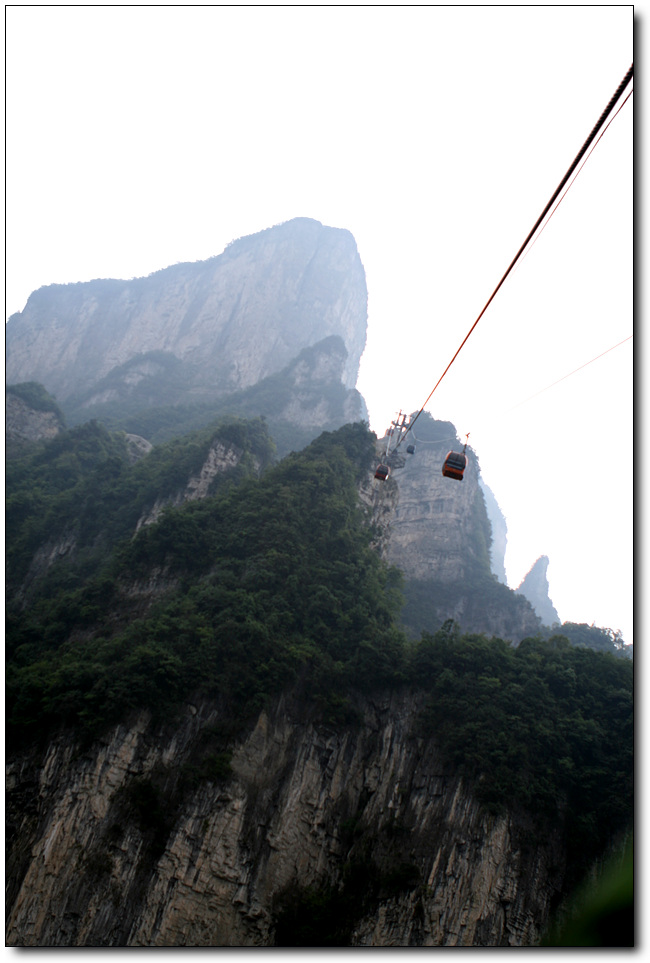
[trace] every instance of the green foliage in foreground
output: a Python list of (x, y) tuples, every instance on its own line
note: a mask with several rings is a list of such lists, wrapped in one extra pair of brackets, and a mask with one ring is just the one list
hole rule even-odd
[(622, 854), (616, 854), (609, 858), (598, 878), (590, 878), (574, 893), (567, 906), (563, 907), (562, 916), (555, 919), (541, 941), (541, 946), (568, 947), (635, 947), (634, 886), (634, 863), (633, 844), (630, 838)]

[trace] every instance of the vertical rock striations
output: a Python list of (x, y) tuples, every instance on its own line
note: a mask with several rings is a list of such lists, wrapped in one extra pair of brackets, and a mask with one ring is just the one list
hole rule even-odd
[(447, 618), (456, 621), (464, 632), (483, 632), (516, 642), (539, 631), (540, 621), (529, 602), (499, 582), (493, 568), (499, 561), (500, 547), (493, 554), (493, 532), (480, 479), (480, 469), (477, 457), (471, 448), (467, 449), (468, 465), (462, 481), (442, 477), (442, 465), (448, 450), (463, 451), (452, 423), (433, 420), (426, 412), (419, 419), (408, 443), (415, 443), (415, 453), (409, 456), (404, 443), (399, 450), (399, 467), (394, 468), (387, 483), (375, 482), (375, 517), (381, 519), (385, 532), (381, 545), (385, 559), (400, 568), (406, 576), (406, 603), (402, 617), (406, 628), (416, 637), (424, 630), (435, 632)]
[(65, 737), (53, 740), (42, 759), (25, 757), (9, 766), (7, 877), (13, 882), (9, 895), (7, 943), (12, 946), (273, 946), (280, 910), (291, 894), (342, 882), (345, 864), (352, 860), (374, 894), (373, 905), (361, 907), (350, 935), (350, 946), (534, 946), (561, 882), (563, 856), (555, 838), (526, 844), (526, 827), (511, 816), (493, 817), (482, 811), (458, 777), (445, 772), (434, 739), (418, 735), (419, 701), (408, 693), (361, 701), (362, 725), (339, 732), (300, 721), (282, 700), (233, 746), (232, 773), (181, 792), (178, 782), (197, 734), (221, 721), (215, 706), (205, 702), (189, 707), (173, 734), (154, 733), (145, 716), (115, 729), (107, 740), (84, 753)]

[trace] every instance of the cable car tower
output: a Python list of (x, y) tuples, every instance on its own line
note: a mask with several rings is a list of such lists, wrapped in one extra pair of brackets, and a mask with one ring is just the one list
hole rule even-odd
[[(386, 448), (383, 454), (382, 459), (375, 472), (375, 478), (382, 481), (386, 480), (392, 469), (404, 468), (407, 460), (396, 452), (410, 427), (411, 417), (400, 410), (395, 419), (391, 421), (391, 425), (386, 434)], [(408, 454), (413, 454), (415, 450), (414, 445), (409, 445), (407, 449)]]

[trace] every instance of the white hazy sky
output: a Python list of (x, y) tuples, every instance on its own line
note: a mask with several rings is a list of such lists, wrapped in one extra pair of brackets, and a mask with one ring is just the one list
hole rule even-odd
[[(22, 310), (30, 293), (45, 284), (144, 275), (179, 261), (201, 260), (220, 253), (231, 240), (301, 215), (353, 232), (365, 268), (369, 292), (368, 339), (358, 385), (368, 404), (371, 426), (380, 436), (398, 409), (413, 411), (421, 407), (632, 63), (633, 6), (398, 6), (343, 7), (10, 6), (7, 11), (7, 314)], [(452, 421), (478, 454), (484, 479), (496, 496), (508, 523), (507, 576), (515, 588), (540, 554), (549, 555), (550, 596), (562, 619), (619, 629), (632, 642), (632, 367), (633, 339), (531, 400), (527, 399), (632, 334), (632, 166), (633, 96), (612, 123), (544, 231), (501, 290), (426, 408), (435, 417)]]

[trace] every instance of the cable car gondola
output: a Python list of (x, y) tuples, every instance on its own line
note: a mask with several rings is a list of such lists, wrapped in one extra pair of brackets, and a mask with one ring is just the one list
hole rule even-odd
[(442, 469), (443, 476), (462, 481), (464, 471), (467, 465), (467, 459), (464, 453), (451, 451), (447, 453)]
[(390, 472), (390, 470), (388, 466), (384, 464), (379, 464), (376, 470), (374, 478), (384, 481), (386, 480)]
[(409, 444), (406, 449), (407, 453), (410, 454), (414, 454), (415, 452), (415, 445), (411, 444)]
[(467, 461), (466, 452), (469, 436), (469, 432), (466, 436), (466, 441), (462, 453), (453, 451), (449, 451), (446, 456), (443, 464), (442, 471), (443, 476), (462, 481), (464, 471), (467, 466)]

